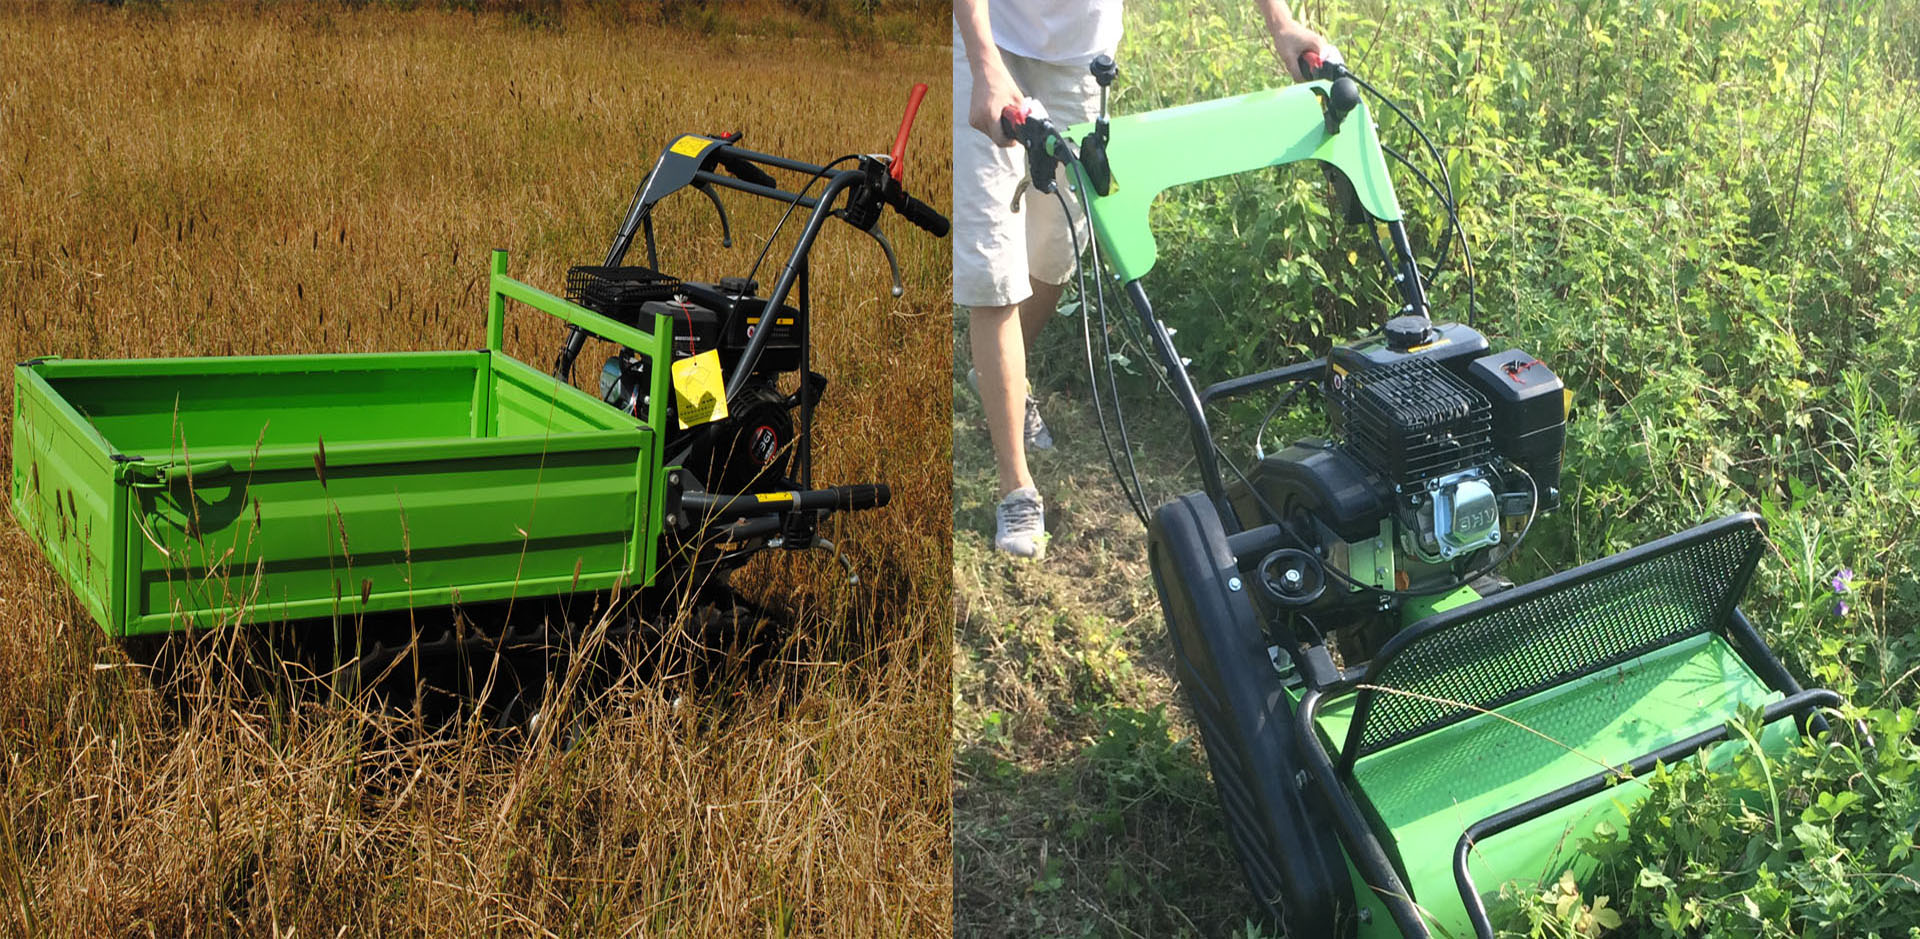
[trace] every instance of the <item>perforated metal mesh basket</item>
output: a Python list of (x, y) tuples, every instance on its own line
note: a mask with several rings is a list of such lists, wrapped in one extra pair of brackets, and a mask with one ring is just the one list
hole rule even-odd
[(643, 266), (574, 266), (569, 271), (565, 291), (566, 300), (622, 322), (634, 323), (638, 321), (641, 303), (670, 299), (680, 287), (679, 279), (659, 273)]
[(1657, 541), (1596, 563), (1431, 617), (1390, 641), (1376, 660), (1356, 705), (1354, 759), (1584, 675), (1618, 664), (1685, 638), (1726, 627), (1763, 549), (1764, 535), (1754, 516), (1738, 516)]

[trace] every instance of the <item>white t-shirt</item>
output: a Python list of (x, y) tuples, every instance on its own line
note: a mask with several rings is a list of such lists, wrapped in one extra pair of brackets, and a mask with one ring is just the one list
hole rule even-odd
[(1083, 65), (1098, 53), (1113, 53), (1122, 34), (1122, 0), (990, 0), (989, 11), (994, 42), (1004, 51), (1043, 62)]

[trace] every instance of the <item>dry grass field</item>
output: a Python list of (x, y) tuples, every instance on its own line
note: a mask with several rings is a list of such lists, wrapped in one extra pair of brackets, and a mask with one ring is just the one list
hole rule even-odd
[[(891, 299), (882, 255), (862, 236), (835, 225), (815, 252), (816, 356), (834, 382), (820, 415), (822, 479), (894, 483), (893, 505), (834, 523), (862, 584), (851, 588), (825, 553), (757, 560), (738, 581), (763, 601), (797, 612), (810, 652), (750, 686), (676, 699), (635, 671), (589, 702), (567, 736), (498, 737), (475, 723), (424, 735), (353, 700), (278, 701), (229, 692), (215, 650), (188, 662), (206, 679), (177, 700), (101, 634), (8, 515), (0, 523), (0, 936), (417, 935), (924, 936), (950, 933), (950, 344), (947, 245), (892, 220), (908, 295)], [(570, 264), (596, 263), (645, 169), (674, 134), (744, 129), (753, 148), (815, 160), (887, 148), (910, 82), (933, 84), (909, 153), (908, 185), (942, 207), (950, 189), (945, 16), (922, 8), (923, 29), (896, 12), (862, 36), (729, 6), (726, 19), (664, 27), (648, 5), (539, 8), (563, 17), (321, 5), (139, 5), (0, 9), (0, 360), (478, 348), (483, 342), (487, 250), (508, 248), (514, 277), (557, 291)], [(709, 279), (745, 271), (757, 243), (722, 251), (711, 206), (691, 193), (662, 206), (668, 270)], [(523, 312), (509, 319), (509, 347), (525, 361), (549, 362), (559, 331)], [(766, 231), (776, 216), (733, 199), (735, 235)], [(0, 411), (0, 454), (12, 430)]]

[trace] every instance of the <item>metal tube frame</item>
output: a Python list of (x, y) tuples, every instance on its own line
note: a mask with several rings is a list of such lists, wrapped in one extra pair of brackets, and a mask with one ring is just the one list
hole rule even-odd
[[(1660, 763), (1671, 763), (1730, 737), (1729, 725), (1725, 723), (1631, 760), (1621, 768), (1601, 772), (1482, 819), (1467, 828), (1456, 843), (1454, 854), (1454, 876), (1469, 918), (1479, 939), (1495, 939), (1495, 933), (1468, 866), (1472, 848), (1479, 842), (1598, 793), (1620, 781), (1639, 776)], [(1838, 707), (1843, 701), (1837, 693), (1824, 689), (1797, 692), (1764, 708), (1762, 720), (1769, 724), (1785, 716), (1800, 717), (1822, 707)]]

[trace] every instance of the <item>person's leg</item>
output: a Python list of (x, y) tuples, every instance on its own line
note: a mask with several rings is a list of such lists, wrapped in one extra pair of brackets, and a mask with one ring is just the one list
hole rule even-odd
[(1027, 464), (1023, 433), (1026, 395), (1025, 352), (1021, 333), (1026, 301), (1016, 305), (969, 308), (969, 337), (979, 393), (996, 459), (1000, 494), (1003, 498), (1018, 489), (1034, 486)]
[[(1029, 188), (1022, 198), (1028, 257), (1028, 285), (1032, 294), (1021, 306), (1024, 348), (1029, 351), (1056, 311), (1066, 284), (1073, 279), (1078, 261), (1076, 247), (1084, 249), (1091, 235), (1079, 198), (1072, 193), (1065, 167), (1056, 169), (1056, 187), (1066, 196), (1064, 213), (1061, 199)], [(1009, 68), (1024, 91), (1042, 101), (1055, 124), (1065, 126), (1091, 121), (1098, 112), (1099, 88), (1085, 65), (1042, 63), (1023, 60)]]
[(1031, 354), (1036, 339), (1055, 313), (1064, 290), (1064, 284), (1051, 284), (1030, 276), (1029, 280), (1031, 296), (1019, 305), (1019, 317), (1023, 341), (1023, 352)]
[(1011, 205), (1024, 171), (1024, 152), (1000, 147), (965, 123), (971, 92), (971, 74), (956, 36), (954, 67), (954, 192), (953, 205), (954, 303), (968, 309), (970, 345), (978, 390), (994, 452), (1001, 500), (996, 510), (995, 548), (1017, 556), (1040, 557), (1046, 544), (1042, 503), (1028, 470), (1023, 429), (1026, 407), (1025, 353), (1020, 311), (1029, 288), (1025, 223)]

